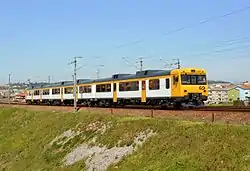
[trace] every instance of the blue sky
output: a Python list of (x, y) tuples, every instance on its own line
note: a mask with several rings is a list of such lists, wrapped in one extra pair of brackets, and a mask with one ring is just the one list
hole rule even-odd
[[(0, 66), (1, 70), (0, 83), (8, 83), (8, 73), (12, 74), (12, 81), (25, 81), (29, 79), (38, 81), (47, 80), (50, 75), (53, 81), (72, 79), (72, 66), (67, 65), (74, 56), (82, 56), (86, 58), (79, 61), (79, 66), (83, 66), (78, 72), (78, 78), (96, 78), (96, 65), (104, 64), (100, 76), (105, 77), (115, 73), (133, 73), (137, 69), (125, 63), (122, 57), (126, 56), (134, 65), (138, 56), (146, 56), (144, 65), (145, 69), (163, 69), (164, 63), (160, 60), (160, 56), (166, 61), (171, 61), (172, 58), (180, 58), (183, 67), (198, 67), (205, 68), (208, 72), (208, 78), (233, 81), (249, 80), (250, 66), (250, 47), (250, 39), (230, 45), (222, 44), (220, 42), (243, 37), (249, 37), (250, 24), (249, 22), (250, 10), (220, 19), (172, 34), (163, 36), (166, 32), (213, 17), (221, 15), (250, 5), (249, 0), (236, 1), (232, 0), (206, 0), (202, 1), (194, 0), (185, 1), (179, 0), (172, 1), (166, 0), (151, 1), (147, 0), (130, 0), (122, 1), (108, 0), (104, 1), (98, 0), (89, 1), (85, 0), (42, 0), (38, 1), (32, 0), (11, 0), (5, 1), (1, 0), (0, 5)], [(117, 46), (142, 39), (145, 41), (137, 44), (132, 44), (118, 49)]]

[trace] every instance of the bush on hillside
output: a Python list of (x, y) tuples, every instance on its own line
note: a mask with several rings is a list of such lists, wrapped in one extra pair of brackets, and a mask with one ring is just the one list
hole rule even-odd
[(235, 100), (234, 102), (233, 100), (233, 105), (236, 106), (245, 106), (244, 101), (239, 100)]

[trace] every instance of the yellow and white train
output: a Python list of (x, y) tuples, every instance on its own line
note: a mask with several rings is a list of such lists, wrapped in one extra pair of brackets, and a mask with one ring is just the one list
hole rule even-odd
[[(197, 106), (203, 104), (203, 102), (207, 100), (208, 92), (208, 85), (206, 76), (206, 72), (204, 69), (196, 68), (181, 68), (183, 69), (163, 70), (151, 70), (139, 71), (134, 74), (116, 74), (109, 78), (89, 80), (77, 80), (77, 89), (76, 98), (78, 104), (92, 106), (113, 106), (136, 105), (153, 105), (165, 107), (172, 106), (177, 107), (177, 108), (183, 105), (192, 105)], [(75, 89), (72, 81), (66, 82), (55, 83), (43, 86), (26, 88), (26, 102), (29, 104), (45, 104), (62, 105), (73, 104), (74, 100), (73, 90)]]

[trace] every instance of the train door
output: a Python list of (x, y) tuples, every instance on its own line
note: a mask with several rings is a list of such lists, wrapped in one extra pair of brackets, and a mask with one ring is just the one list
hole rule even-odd
[(171, 95), (175, 97), (181, 96), (180, 95), (180, 91), (179, 76), (178, 75), (174, 75), (171, 80), (172, 80), (171, 83), (172, 83), (171, 86), (171, 91), (172, 89)]
[(42, 100), (43, 90), (40, 90), (39, 92), (40, 98), (40, 102), (42, 102)]
[(61, 101), (61, 103), (63, 103), (63, 99), (64, 97), (63, 96), (64, 92), (64, 88), (60, 88)]
[(115, 102), (116, 104), (117, 100), (117, 83), (113, 83), (113, 102)]
[(34, 91), (32, 89), (31, 94), (31, 100), (33, 103), (34, 99)]
[(141, 97), (141, 102), (144, 102), (142, 103), (146, 102), (146, 81), (144, 80), (142, 80), (142, 84)]
[(76, 102), (78, 102), (78, 91), (79, 93), (78, 88), (80, 87), (76, 86)]

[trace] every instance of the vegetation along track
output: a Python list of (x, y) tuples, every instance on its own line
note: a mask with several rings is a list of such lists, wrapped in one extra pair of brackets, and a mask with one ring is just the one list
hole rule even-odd
[[(173, 119), (190, 120), (210, 122), (234, 123), (241, 124), (250, 124), (250, 109), (245, 107), (207, 107), (198, 109), (186, 110), (159, 110), (150, 108), (146, 109), (144, 108), (140, 109), (136, 108), (117, 108), (85, 107), (79, 107), (79, 112), (86, 111), (92, 113), (98, 113), (116, 115), (138, 116), (142, 116), (154, 118), (154, 117), (163, 118)], [(28, 105), (24, 103), (16, 103), (6, 104), (1, 103), (0, 107), (11, 107), (24, 108), (34, 110), (40, 110), (38, 111), (44, 110), (51, 111), (72, 112), (73, 110), (73, 106), (57, 106), (35, 105)]]

